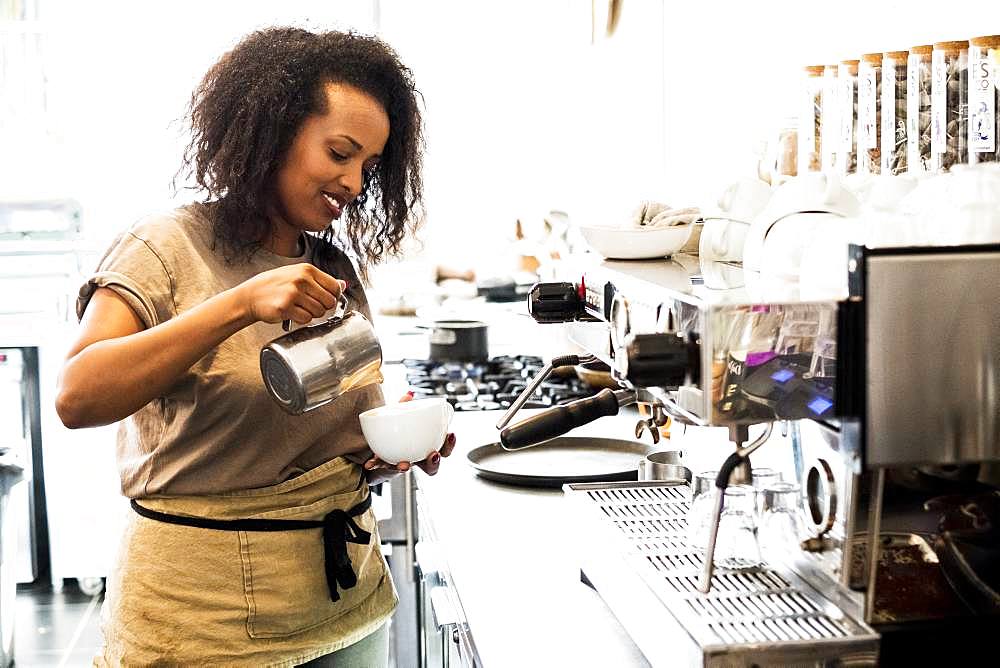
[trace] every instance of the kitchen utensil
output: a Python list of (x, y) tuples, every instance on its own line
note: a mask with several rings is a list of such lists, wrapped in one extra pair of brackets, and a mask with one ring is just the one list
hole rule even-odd
[(593, 226), (580, 226), (580, 231), (589, 245), (607, 259), (654, 259), (663, 258), (679, 251), (685, 245), (693, 230), (693, 224), (680, 225), (648, 229), (620, 228)]
[(635, 463), (637, 458), (645, 457), (654, 447), (640, 442), (615, 439), (580, 437), (561, 437), (534, 447), (511, 452), (505, 449), (497, 442), (475, 448), (467, 454), (467, 460), (480, 477), (499, 482), (534, 487), (558, 487), (571, 482), (590, 482), (636, 480), (637, 476)]
[(402, 461), (412, 462), (421, 461), (428, 455), (442, 446), (451, 420), (455, 411), (447, 399), (434, 399), (416, 400), (383, 406), (362, 412), (359, 416), (362, 431), (373, 453), (390, 464), (396, 464)]
[(682, 464), (683, 455), (682, 451), (656, 451), (649, 454), (638, 462), (638, 481), (666, 481), (691, 482), (691, 471)]
[[(500, 442), (505, 449), (516, 450), (529, 447), (560, 436), (575, 428), (589, 423), (600, 417), (616, 415), (622, 405), (634, 403), (636, 393), (623, 390), (615, 392), (605, 388), (592, 397), (577, 400), (558, 406), (553, 407), (512, 426), (503, 428), (500, 435)], [(501, 426), (508, 417), (506, 414), (501, 421)], [(513, 404), (511, 408), (516, 410), (517, 404)], [(507, 412), (512, 415), (512, 411)]]
[(433, 326), (425, 327), (430, 330), (429, 339), (430, 346), (429, 359), (439, 362), (457, 362), (461, 363), (476, 362), (485, 362), (489, 359), (488, 346), (487, 324), (477, 320), (440, 320), (434, 322)]
[(296, 415), (320, 407), (347, 392), (370, 384), (381, 383), (383, 379), (381, 372), (382, 351), (370, 321), (360, 312), (347, 310), (347, 297), (341, 294), (335, 314), (324, 322), (299, 328), (273, 340), (261, 349), (260, 366), (263, 379), (270, 394), (285, 411)]

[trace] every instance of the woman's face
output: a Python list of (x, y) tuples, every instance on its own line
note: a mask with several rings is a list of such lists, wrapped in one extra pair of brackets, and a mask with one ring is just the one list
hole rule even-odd
[(349, 85), (332, 83), (325, 86), (326, 113), (309, 116), (303, 122), (276, 177), (277, 201), (271, 216), (273, 238), (269, 244), (276, 253), (294, 255), (300, 231), (323, 231), (335, 219), (339, 219), (344, 208), (359, 195), (365, 181), (365, 174), (376, 165), (387, 141), (390, 128), (388, 116), (380, 103), (365, 93)]

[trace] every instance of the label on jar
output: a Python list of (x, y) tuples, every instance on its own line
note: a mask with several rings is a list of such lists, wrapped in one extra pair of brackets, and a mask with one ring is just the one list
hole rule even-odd
[(969, 152), (996, 152), (996, 143), (995, 117), (996, 111), (995, 78), (992, 64), (988, 57), (983, 56), (970, 61), (968, 138)]
[(918, 58), (910, 57), (908, 61), (907, 72), (907, 158), (910, 171), (915, 170), (920, 163), (919, 142), (919, 111), (920, 105), (919, 72), (920, 64)]
[(840, 83), (841, 91), (839, 109), (841, 133), (840, 139), (842, 150), (846, 153), (851, 153), (853, 148), (854, 136), (855, 110), (855, 82), (849, 77), (845, 77)]
[(933, 154), (941, 154), (947, 152), (947, 67), (943, 51), (934, 50), (932, 54), (932, 92), (931, 115), (931, 149)]
[(896, 151), (896, 137), (895, 118), (896, 102), (895, 98), (896, 86), (896, 68), (894, 63), (888, 59), (883, 63), (882, 74), (881, 125), (880, 131), (884, 142), (881, 153), (881, 172), (890, 174), (892, 167), (891, 162), (893, 155)]
[(873, 149), (878, 146), (876, 121), (877, 121), (877, 96), (876, 69), (868, 63), (862, 63), (859, 70), (858, 87), (858, 150)]

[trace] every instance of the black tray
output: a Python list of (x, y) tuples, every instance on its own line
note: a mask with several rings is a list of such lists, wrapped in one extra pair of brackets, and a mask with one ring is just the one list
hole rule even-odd
[(494, 481), (523, 486), (560, 488), (565, 483), (619, 481), (637, 480), (638, 461), (658, 448), (641, 442), (618, 439), (579, 437), (559, 437), (538, 445), (514, 451), (506, 451), (497, 443), (477, 447), (467, 453), (467, 460), (481, 477)]

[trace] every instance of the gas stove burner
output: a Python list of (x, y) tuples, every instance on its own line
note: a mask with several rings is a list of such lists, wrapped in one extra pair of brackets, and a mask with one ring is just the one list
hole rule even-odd
[[(414, 394), (423, 397), (444, 397), (459, 411), (499, 410), (508, 408), (527, 384), (545, 366), (541, 357), (517, 355), (495, 357), (484, 363), (458, 363), (427, 360), (408, 359), (403, 362), (407, 370), (407, 381)], [(547, 380), (525, 404), (524, 408), (543, 408), (594, 395), (593, 391), (575, 377)]]

